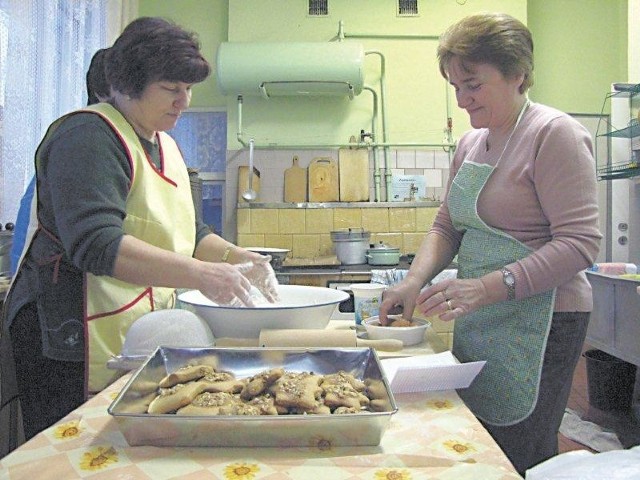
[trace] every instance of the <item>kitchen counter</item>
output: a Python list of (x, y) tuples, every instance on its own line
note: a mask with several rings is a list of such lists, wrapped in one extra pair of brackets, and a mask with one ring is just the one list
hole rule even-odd
[(439, 207), (442, 202), (435, 200), (430, 201), (410, 202), (312, 202), (289, 203), (280, 202), (276, 203), (244, 202), (237, 203), (237, 209), (289, 209), (293, 208), (316, 209), (349, 208), (404, 208), (427, 207)]
[(295, 275), (299, 274), (308, 275), (324, 275), (328, 276), (345, 275), (371, 275), (372, 270), (378, 270), (401, 269), (408, 270), (410, 266), (407, 256), (402, 256), (398, 265), (371, 265), (367, 264), (347, 265), (284, 265), (275, 272), (276, 276)]
[(286, 448), (191, 448), (140, 446), (132, 447), (128, 445), (115, 419), (106, 411), (130, 376), (125, 375), (55, 425), (45, 430), (10, 454), (0, 460), (0, 478), (10, 480), (38, 478), (69, 480), (97, 475), (101, 478), (156, 479), (185, 478), (248, 479), (257, 478), (299, 479), (321, 478), (380, 479), (394, 478), (400, 480), (423, 478), (469, 480), (484, 478), (503, 480), (521, 478), (489, 434), (463, 403), (455, 391), (437, 391), (395, 395), (399, 411), (393, 416), (379, 446), (363, 447), (333, 447), (330, 438), (318, 438), (316, 443)]

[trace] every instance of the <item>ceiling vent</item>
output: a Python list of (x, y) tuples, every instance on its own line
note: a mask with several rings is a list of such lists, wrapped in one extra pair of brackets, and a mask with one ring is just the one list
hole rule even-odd
[(402, 17), (411, 16), (418, 16), (419, 12), (418, 11), (418, 0), (398, 0), (397, 5), (398, 5), (397, 10), (398, 16), (404, 16)]
[(308, 0), (308, 12), (309, 16), (328, 16), (328, 0)]

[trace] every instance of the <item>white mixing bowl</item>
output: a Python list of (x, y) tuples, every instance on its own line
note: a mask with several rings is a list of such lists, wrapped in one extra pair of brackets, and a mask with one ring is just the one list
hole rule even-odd
[(206, 321), (216, 338), (228, 337), (233, 338), (258, 338), (262, 329), (322, 329), (326, 327), (333, 312), (339, 303), (348, 299), (350, 294), (340, 290), (321, 287), (290, 285), (278, 285), (278, 291), (280, 302), (273, 304), (266, 303), (251, 307), (241, 307), (221, 306), (208, 299), (199, 290), (193, 290), (182, 293), (178, 297), (184, 308), (192, 311)]
[(425, 340), (425, 334), (427, 329), (431, 326), (431, 322), (427, 320), (416, 318), (411, 319), (414, 326), (406, 327), (398, 327), (382, 326), (378, 316), (366, 318), (363, 322), (365, 328), (369, 339), (373, 340), (394, 339), (401, 340), (404, 346), (409, 346), (421, 343)]

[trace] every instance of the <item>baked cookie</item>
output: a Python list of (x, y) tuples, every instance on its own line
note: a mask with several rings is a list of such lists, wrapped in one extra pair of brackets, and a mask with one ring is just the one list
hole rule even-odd
[(207, 365), (186, 365), (171, 373), (164, 377), (159, 383), (159, 388), (169, 388), (181, 383), (186, 383), (190, 381), (199, 379), (210, 373), (215, 372), (214, 367)]
[(178, 384), (168, 388), (161, 388), (158, 395), (149, 405), (147, 412), (153, 414), (161, 414), (173, 412), (191, 403), (202, 391), (203, 386), (198, 382), (192, 382), (185, 384)]
[(263, 393), (278, 379), (284, 375), (284, 368), (275, 368), (260, 373), (254, 376), (250, 377), (241, 392), (240, 395), (243, 400), (249, 400)]
[(395, 320), (388, 326), (393, 327), (409, 327), (414, 326), (412, 322), (403, 318), (399, 318)]
[(355, 408), (342, 406), (337, 408), (333, 411), (333, 414), (352, 414), (361, 412), (361, 410)]
[(258, 408), (260, 415), (278, 415), (278, 411), (275, 405), (275, 400), (273, 396), (267, 393), (262, 395), (257, 396), (246, 402), (247, 404)]
[(218, 392), (239, 393), (243, 388), (245, 384), (243, 380), (236, 379), (232, 374), (225, 372), (210, 372), (198, 380), (198, 383), (202, 384), (203, 388), (202, 392)]
[(307, 372), (287, 372), (282, 376), (271, 386), (270, 391), (275, 397), (275, 403), (279, 406), (289, 408), (301, 409), (304, 411), (312, 410), (316, 405), (317, 400), (321, 397), (322, 390), (319, 385), (322, 380), (320, 376)]
[(227, 392), (203, 392), (195, 397), (193, 401), (188, 405), (177, 410), (176, 415), (204, 416), (219, 415), (220, 409), (223, 407), (231, 405), (240, 402), (240, 400), (237, 396)]
[(357, 379), (354, 375), (341, 370), (333, 374), (328, 374), (323, 376), (323, 380), (322, 384), (342, 384), (347, 383), (351, 385), (355, 390), (359, 392), (363, 392), (366, 387), (365, 383), (361, 380)]
[(324, 403), (332, 410), (341, 407), (346, 407), (360, 410), (361, 407), (367, 405), (370, 401), (368, 397), (354, 389), (350, 384), (345, 382), (346, 383), (322, 384)]

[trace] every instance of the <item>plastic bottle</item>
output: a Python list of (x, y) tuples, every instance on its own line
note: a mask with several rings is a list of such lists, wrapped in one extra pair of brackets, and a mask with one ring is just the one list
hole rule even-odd
[(636, 265), (632, 263), (626, 263), (618, 262), (616, 263), (596, 263), (591, 267), (587, 269), (591, 271), (604, 274), (612, 275), (635, 274), (639, 271)]

